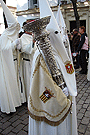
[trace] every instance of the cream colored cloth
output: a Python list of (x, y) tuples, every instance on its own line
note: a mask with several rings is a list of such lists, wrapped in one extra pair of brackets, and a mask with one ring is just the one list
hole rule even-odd
[(72, 114), (69, 113), (65, 120), (60, 124), (57, 126), (52, 126), (43, 121), (37, 121), (33, 119), (29, 116), (29, 126), (28, 135), (49, 135), (47, 134), (52, 135), (78, 135), (77, 130), (77, 125), (76, 110), (76, 104), (75, 97), (72, 98), (73, 102)]
[[(39, 121), (32, 119), (29, 115), (29, 126), (28, 135), (43, 135), (41, 134), (45, 135), (49, 134), (50, 135), (71, 135), (69, 134), (74, 135), (78, 135), (77, 130), (77, 125), (76, 110), (76, 104), (75, 97), (72, 97), (73, 104), (72, 107), (72, 114), (69, 113), (65, 120), (57, 126), (52, 126), (48, 124), (44, 121)], [(31, 94), (31, 89), (33, 78), (32, 78), (35, 68), (36, 60), (39, 55), (40, 54), (38, 50), (35, 53), (34, 57), (33, 58), (31, 73), (30, 86), (30, 92)], [(28, 102), (29, 108), (30, 106), (30, 102)], [(37, 87), (36, 83), (34, 87), (37, 88)], [(44, 81), (43, 79), (41, 80), (40, 78), (42, 84), (42, 81)], [(56, 107), (55, 105), (53, 109), (55, 110), (55, 106)], [(35, 91), (37, 90), (35, 89), (34, 89)], [(34, 91), (33, 92), (34, 94)]]
[(60, 88), (56, 84), (53, 80), (48, 70), (43, 58), (39, 55), (36, 59), (35, 66), (32, 78), (31, 89), (29, 98), (28, 107), (28, 108), (30, 112), (31, 117), (35, 118), (36, 119), (40, 119), (41, 121), (41, 117), (46, 118), (45, 121), (46, 121), (51, 124), (56, 125), (63, 121), (66, 117), (70, 110), (71, 103), (69, 99), (67, 99), (67, 98)]

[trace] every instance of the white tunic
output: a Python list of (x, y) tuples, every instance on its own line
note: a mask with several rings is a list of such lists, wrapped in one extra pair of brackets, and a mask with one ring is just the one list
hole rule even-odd
[(31, 60), (34, 52), (35, 46), (33, 49), (32, 47), (33, 43), (33, 39), (32, 35), (26, 34), (25, 33), (21, 36), (20, 40), (21, 48), (21, 52), (20, 56), (21, 54), (20, 61), (20, 72), (21, 78), (23, 81), (22, 80), (23, 84), (23, 97), (22, 95), (23, 100), (27, 100), (28, 101), (29, 92), (30, 88), (30, 76), (31, 64)]

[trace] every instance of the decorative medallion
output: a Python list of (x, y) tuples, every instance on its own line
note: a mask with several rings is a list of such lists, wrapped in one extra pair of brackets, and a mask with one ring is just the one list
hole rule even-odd
[(68, 63), (65, 65), (67, 73), (72, 74), (74, 71), (74, 69), (71, 63)]
[(52, 97), (56, 98), (55, 97), (53, 92), (52, 94), (52, 91), (49, 89), (48, 89), (45, 87), (46, 90), (44, 91), (40, 97), (41, 100), (45, 103)]

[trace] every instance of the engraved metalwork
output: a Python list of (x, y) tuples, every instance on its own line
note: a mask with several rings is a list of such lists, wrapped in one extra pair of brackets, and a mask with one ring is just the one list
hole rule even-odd
[(53, 79), (60, 88), (61, 86), (61, 89), (65, 89), (63, 88), (67, 86), (66, 85), (65, 83), (61, 72), (60, 69), (58, 69), (54, 56), (52, 52), (52, 48), (50, 42), (49, 36), (49, 32), (47, 31), (46, 30), (46, 26), (49, 24), (50, 20), (51, 17), (49, 16), (47, 17), (45, 17), (41, 19), (37, 19), (34, 21), (26, 24), (26, 26), (25, 24), (23, 28), (24, 30), (29, 32), (33, 32), (35, 36), (36, 43), (39, 48), (39, 49), (43, 50), (40, 52), (43, 52), (45, 59), (46, 62), (51, 73)]

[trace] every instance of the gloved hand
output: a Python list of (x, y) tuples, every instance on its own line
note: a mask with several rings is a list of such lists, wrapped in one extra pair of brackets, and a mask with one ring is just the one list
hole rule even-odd
[(15, 40), (16, 45), (20, 44), (20, 38), (19, 38)]
[(20, 38), (19, 38), (15, 40), (16, 47), (19, 51), (20, 50), (22, 46), (21, 46), (20, 42)]
[(66, 87), (62, 90), (63, 92), (66, 96), (69, 96), (69, 92), (67, 87)]

